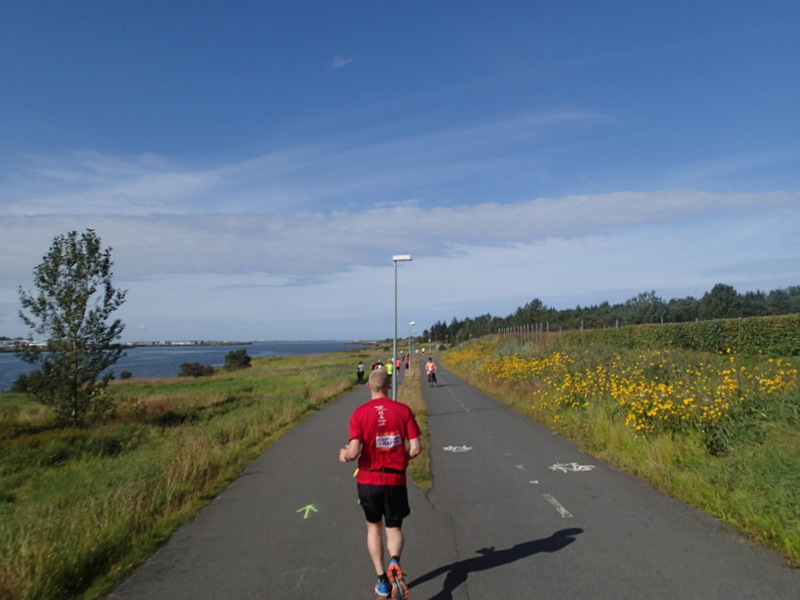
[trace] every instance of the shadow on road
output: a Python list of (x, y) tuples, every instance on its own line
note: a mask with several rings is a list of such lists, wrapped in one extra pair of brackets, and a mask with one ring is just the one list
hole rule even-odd
[(436, 578), (446, 573), (443, 589), (429, 600), (451, 600), (453, 591), (467, 580), (469, 573), (490, 569), (526, 558), (542, 552), (557, 552), (575, 541), (575, 537), (584, 531), (579, 528), (570, 528), (557, 531), (547, 538), (521, 543), (507, 549), (497, 550), (493, 547), (477, 550), (478, 556), (449, 564), (438, 568), (415, 579), (408, 584), (410, 588)]

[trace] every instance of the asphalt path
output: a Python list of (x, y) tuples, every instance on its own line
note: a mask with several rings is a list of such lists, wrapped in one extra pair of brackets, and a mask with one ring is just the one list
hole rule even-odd
[[(427, 495), (411, 484), (409, 494), (413, 512), (404, 525), (406, 546), (402, 562), (409, 579), (412, 600), (539, 598), (595, 599), (795, 600), (800, 597), (800, 574), (785, 567), (780, 556), (749, 544), (722, 523), (664, 495), (614, 467), (580, 452), (573, 444), (512, 411), (439, 367), (439, 387), (424, 387), (423, 396), (428, 408), (434, 487)], [(356, 502), (353, 464), (338, 464), (338, 449), (346, 443), (348, 415), (369, 396), (361, 387), (314, 414), (280, 438), (195, 519), (177, 531), (149, 561), (108, 596), (108, 600), (227, 600), (332, 598), (353, 600), (373, 598), (374, 575), (366, 550), (364, 517)]]

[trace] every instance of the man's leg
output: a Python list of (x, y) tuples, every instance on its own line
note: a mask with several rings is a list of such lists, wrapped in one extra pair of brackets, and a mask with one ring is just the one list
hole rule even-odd
[(385, 561), (382, 531), (382, 522), (374, 523), (367, 522), (367, 545), (370, 557), (373, 563), (377, 576), (385, 575), (384, 560)]
[(391, 596), (392, 600), (408, 600), (409, 596), (407, 583), (405, 581), (405, 577), (399, 562), (403, 550), (404, 542), (404, 537), (401, 528), (397, 527), (386, 527), (387, 545), (387, 549), (392, 557), (387, 570), (387, 575), (392, 586), (392, 592)]
[[(372, 523), (367, 522), (367, 543), (369, 554), (374, 566), (377, 575), (382, 575), (385, 573), (384, 564), (385, 559), (382, 530), (382, 522)], [(394, 556), (401, 557), (404, 545), (404, 537), (401, 528), (391, 527), (386, 527), (386, 534), (387, 539), (386, 544), (390, 556)]]
[(387, 541), (386, 545), (390, 556), (395, 557), (393, 556), (401, 557), (404, 545), (404, 537), (401, 528), (387, 527), (386, 532)]

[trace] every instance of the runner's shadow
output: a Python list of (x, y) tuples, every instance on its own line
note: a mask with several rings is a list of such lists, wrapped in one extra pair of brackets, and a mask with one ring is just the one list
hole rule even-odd
[(430, 599), (433, 600), (452, 600), (452, 592), (465, 582), (471, 572), (483, 571), (520, 560), (542, 552), (557, 552), (575, 541), (575, 537), (584, 531), (579, 528), (571, 528), (558, 531), (547, 538), (521, 543), (507, 549), (497, 550), (493, 547), (477, 550), (478, 556), (449, 564), (438, 568), (415, 579), (408, 584), (410, 588), (426, 582), (446, 573), (445, 579), (442, 590)]

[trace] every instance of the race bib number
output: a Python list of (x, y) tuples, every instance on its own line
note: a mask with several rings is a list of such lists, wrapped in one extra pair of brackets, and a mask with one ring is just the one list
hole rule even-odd
[(402, 439), (399, 433), (391, 433), (389, 434), (376, 436), (376, 448), (379, 450), (389, 450), (395, 447), (402, 445)]

